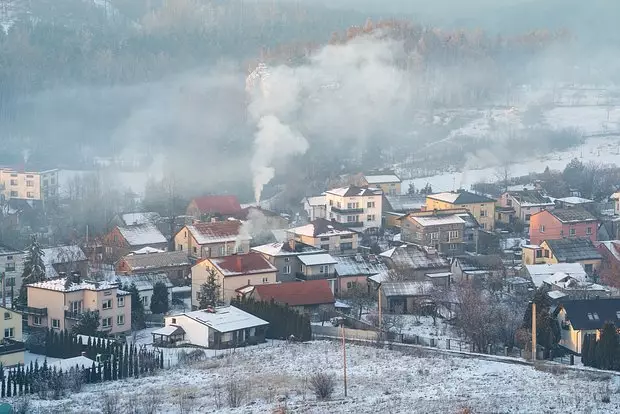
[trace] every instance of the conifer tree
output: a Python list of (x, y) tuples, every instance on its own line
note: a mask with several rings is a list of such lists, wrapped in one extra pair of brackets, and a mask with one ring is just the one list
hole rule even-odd
[(25, 285), (42, 281), (45, 279), (45, 265), (43, 259), (45, 254), (41, 248), (34, 234), (31, 238), (31, 243), (27, 250), (27, 253), (24, 262), (24, 267), (22, 275), (22, 285), (20, 289), (20, 293), (18, 298), (18, 302), (23, 305), (27, 305), (27, 286)]
[(611, 370), (615, 367), (618, 356), (619, 347), (618, 334), (615, 325), (611, 322), (606, 322), (603, 326), (600, 338), (598, 341), (596, 357), (598, 368), (607, 370)]
[(208, 269), (208, 274), (206, 283), (205, 283), (200, 286), (199, 309), (205, 309), (209, 307), (216, 307), (220, 299), (220, 285), (218, 284), (217, 275), (214, 269)]
[(151, 312), (155, 314), (163, 314), (169, 311), (169, 305), (168, 290), (166, 286), (162, 281), (157, 281), (153, 287), (153, 291), (150, 308)]

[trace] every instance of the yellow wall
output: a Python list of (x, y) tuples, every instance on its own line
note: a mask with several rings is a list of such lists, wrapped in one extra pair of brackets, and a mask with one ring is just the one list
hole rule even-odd
[[(444, 210), (458, 208), (465, 208), (471, 213), (485, 230), (494, 230), (495, 214), (495, 206), (494, 202), (490, 202), (473, 204), (454, 204), (427, 197), (425, 202), (426, 210)], [(481, 212), (483, 209), (486, 213), (486, 217), (481, 217)]]
[(386, 194), (389, 195), (400, 195), (401, 193), (401, 183), (381, 183), (377, 184), (374, 184), (371, 186), (379, 188)]
[[(174, 249), (177, 251), (181, 250), (186, 252), (191, 256), (198, 258), (218, 257), (230, 255), (237, 252), (235, 251), (237, 242), (233, 241), (222, 243), (215, 243), (200, 245), (192, 235), (190, 231), (185, 227), (175, 235), (175, 244)], [(244, 240), (240, 242), (242, 250), (236, 253), (242, 254), (246, 254), (250, 252), (250, 240)], [(221, 247), (224, 247), (224, 255), (221, 254)], [(183, 246), (180, 249), (179, 246)], [(194, 253), (194, 247), (196, 250)]]
[(355, 232), (350, 239), (343, 239), (338, 235), (330, 236), (328, 241), (321, 241), (321, 238), (317, 237), (313, 237), (291, 233), (289, 233), (289, 239), (292, 238), (297, 241), (319, 248), (323, 245), (329, 244), (329, 253), (336, 253), (340, 252), (340, 243), (352, 243), (352, 250), (357, 250), (358, 246), (358, 236)]
[[(22, 324), (22, 315), (19, 313), (6, 308), (0, 307), (0, 333), (4, 338), (4, 330), (8, 328), (13, 328), (14, 333), (12, 339), (16, 341), (23, 341)], [(9, 354), (0, 355), (0, 364), (6, 367), (24, 363), (24, 351), (20, 351)], [(9, 315), (9, 319), (5, 319), (5, 314)]]
[[(542, 263), (550, 264), (554, 264), (559, 263), (557, 257), (554, 256), (548, 245), (546, 241), (541, 243), (541, 249), (543, 249), (543, 258)], [(598, 270), (602, 263), (602, 259), (594, 259), (592, 260), (584, 260), (576, 261), (576, 263), (580, 263), (583, 266), (591, 264), (594, 270)], [(549, 250), (549, 258), (544, 257), (544, 249)]]
[(6, 170), (0, 169), (0, 192), (4, 195), (6, 199), (14, 198), (38, 200), (41, 200), (41, 182), (39, 173), (29, 172), (18, 172), (10, 170)]

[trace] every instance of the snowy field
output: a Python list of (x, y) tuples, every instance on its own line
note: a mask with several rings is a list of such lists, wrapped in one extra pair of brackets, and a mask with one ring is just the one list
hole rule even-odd
[[(195, 363), (190, 367), (170, 369), (156, 376), (88, 386), (80, 393), (59, 401), (32, 400), (31, 413), (101, 413), (107, 395), (117, 395), (119, 399), (118, 413), (134, 413), (135, 406), (144, 407), (154, 394), (161, 401), (157, 413), (269, 413), (273, 412), (324, 413), (400, 413), (404, 412), (427, 413), (443, 412), (448, 413), (470, 412), (475, 413), (548, 413), (553, 412), (598, 413), (620, 411), (620, 382), (606, 374), (569, 371), (561, 366), (551, 370), (518, 365), (447, 356), (406, 355), (399, 352), (347, 345), (348, 397), (343, 396), (342, 353), (338, 343), (318, 341), (306, 344), (277, 343), (273, 346), (250, 348), (236, 354)], [(308, 389), (308, 379), (315, 372), (329, 373), (337, 380), (332, 401), (319, 402)], [(229, 408), (227, 386), (232, 383), (238, 384), (243, 396), (240, 408)], [(609, 396), (610, 402), (602, 402), (604, 396)]]

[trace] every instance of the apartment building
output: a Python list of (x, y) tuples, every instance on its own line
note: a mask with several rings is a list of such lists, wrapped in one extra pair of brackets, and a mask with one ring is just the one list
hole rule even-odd
[(341, 254), (349, 254), (357, 252), (358, 244), (359, 234), (334, 220), (317, 219), (306, 225), (288, 229), (286, 231), (287, 242), (292, 243), (293, 249), (297, 242), (312, 246), (336, 255)]
[(454, 192), (446, 192), (427, 195), (426, 200), (426, 211), (464, 208), (472, 214), (482, 228), (482, 229), (492, 231), (495, 224), (495, 200), (485, 196), (462, 190)]
[(363, 176), (363, 182), (369, 186), (378, 188), (382, 190), (385, 194), (390, 195), (400, 195), (402, 191), (401, 187), (402, 181), (397, 175), (393, 174), (378, 174), (374, 175), (368, 174)]
[(458, 214), (419, 217), (409, 214), (401, 219), (402, 226), (401, 241), (406, 242), (413, 243), (424, 246), (432, 247), (442, 253), (452, 255), (459, 254), (464, 251), (464, 240), (465, 226), (466, 222)]
[(382, 225), (382, 210), (383, 190), (376, 188), (349, 186), (350, 187), (337, 188), (326, 191), (325, 193), (327, 213), (327, 218), (349, 228), (353, 228), (361, 232), (370, 229), (379, 229)]
[(18, 310), (27, 315), (29, 327), (50, 328), (57, 330), (70, 330), (86, 311), (97, 311), (100, 319), (99, 331), (105, 332), (110, 335), (118, 335), (131, 331), (131, 300), (130, 293), (120, 290), (117, 283), (84, 281), (68, 283), (67, 278), (57, 278), (27, 285), (28, 306), (19, 306)]
[(5, 168), (0, 168), (0, 196), (6, 200), (13, 199), (40, 200), (42, 199), (41, 188), (41, 181), (40, 174), (35, 172), (18, 172), (17, 170)]

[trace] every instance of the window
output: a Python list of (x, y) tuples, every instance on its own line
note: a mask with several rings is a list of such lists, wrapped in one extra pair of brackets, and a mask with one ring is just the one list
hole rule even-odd
[(544, 252), (544, 256), (545, 258), (549, 258), (550, 257), (550, 253), (548, 249), (545, 249)]
[(6, 328), (4, 331), (4, 338), (13, 338), (14, 336), (14, 328), (10, 327), (12, 328)]
[(177, 247), (178, 252), (179, 251), (182, 251), (183, 249), (183, 245), (179, 244)]
[(569, 233), (570, 236), (574, 236), (576, 233), (576, 232), (575, 228), (570, 228)]
[(535, 252), (536, 258), (542, 258), (542, 252), (543, 254), (542, 250), (538, 249), (540, 250), (536, 250), (536, 254)]
[(530, 214), (526, 214), (525, 216), (525, 220), (526, 222), (530, 221), (531, 216)]
[(507, 199), (507, 205), (508, 207), (512, 207), (512, 199)]
[(290, 274), (291, 272), (291, 266), (289, 265), (285, 265), (283, 268), (282, 273), (285, 274)]
[(51, 320), (52, 324), (52, 328), (59, 329), (60, 327), (60, 320), (58, 319), (53, 319)]
[(32, 192), (27, 192), (27, 198), (34, 198), (34, 193)]
[(18, 181), (16, 180), (11, 179), (10, 181), (10, 185), (12, 186), (16, 186), (18, 185)]
[(13, 256), (11, 255), (7, 255), (6, 258), (7, 261), (9, 261), (13, 260)]
[(355, 202), (356, 203), (348, 203), (347, 206), (348, 209), (355, 209), (359, 208), (359, 203)]
[(16, 173), (12, 173), (11, 172), (10, 177), (18, 177), (18, 174)]
[(286, 263), (290, 262), (290, 258), (288, 257), (287, 256), (284, 260), (286, 261), (284, 262), (288, 262)]
[(539, 227), (539, 231), (540, 233), (544, 233), (545, 231), (545, 227), (544, 225), (540, 225)]
[(225, 253), (225, 246), (220, 246), (220, 247), (219, 251), (221, 256), (223, 256)]
[(479, 223), (481, 224), (481, 228), (484, 229), (486, 229), (486, 223)]
[(588, 319), (593, 321), (596, 320), (600, 320), (599, 315), (595, 312), (593, 313), (588, 313), (587, 315)]
[(562, 229), (560, 232), (560, 236), (564, 236), (564, 232)]
[(449, 239), (455, 239), (459, 237), (459, 233), (458, 230), (453, 230), (455, 231), (449, 231)]
[(142, 296), (141, 298), (141, 302), (142, 302), (144, 306), (148, 306), (149, 305), (148, 302), (148, 298), (149, 300), (148, 296)]
[(10, 320), (12, 318), (12, 314), (9, 312), (4, 312), (4, 320)]
[(14, 288), (15, 284), (15, 279), (14, 277), (10, 277), (8, 278), (7, 279), (7, 286), (11, 287), (12, 285)]
[(102, 327), (105, 328), (110, 328), (112, 325), (112, 319), (111, 317), (107, 317), (102, 319)]
[(105, 291), (104, 294), (104, 296), (110, 296), (112, 295), (112, 291)]
[(200, 292), (196, 292), (196, 300), (200, 300)]
[(176, 324), (177, 322), (176, 323), (176, 318), (172, 318), (171, 321), (172, 324)]
[(5, 269), (7, 272), (11, 271), (15, 271), (15, 263), (6, 263), (5, 268)]
[(337, 202), (337, 208), (341, 208), (341, 202)]
[(370, 222), (375, 220), (375, 215), (367, 215), (367, 221)]
[(41, 324), (41, 317), (39, 316), (34, 316), (33, 319), (33, 325), (38, 326), (42, 325)]
[(449, 250), (453, 250), (453, 251), (458, 249), (458, 244), (452, 243), (450, 244), (449, 245)]
[(27, 180), (26, 182), (26, 186), (29, 187), (34, 187), (34, 182), (31, 180)]
[(18, 192), (16, 191), (10, 191), (10, 196), (13, 197), (18, 197)]
[(329, 237), (322, 237), (321, 236), (320, 241), (329, 241)]
[(592, 233), (592, 227), (587, 227), (586, 231), (586, 235), (591, 235)]
[(347, 235), (344, 235), (340, 236), (341, 241), (343, 239), (352, 239), (353, 237), (353, 235), (351, 234)]
[(187, 238), (187, 231), (185, 231), (184, 234), (184, 238)]
[(340, 246), (340, 250), (343, 251), (352, 250), (353, 248), (353, 244), (351, 243), (341, 243)]
[(125, 297), (123, 296), (119, 296), (117, 299), (117, 307), (124, 307), (125, 305)]
[(357, 222), (358, 220), (358, 216), (347, 216), (347, 221), (348, 223)]
[(329, 271), (329, 266), (327, 265), (321, 265), (320, 268), (320, 273), (325, 273), (326, 275)]
[(367, 202), (367, 208), (375, 208), (375, 203), (374, 201), (372, 202)]
[(585, 264), (584, 267), (585, 272), (589, 274), (591, 274), (593, 271), (593, 265), (591, 264)]
[(83, 301), (79, 300), (81, 301), (75, 301), (71, 302), (71, 312), (76, 313), (78, 313), (82, 311), (83, 305)]
[(108, 299), (108, 300), (103, 301), (102, 308), (102, 309), (106, 310), (107, 309), (111, 309), (112, 307), (112, 301)]
[(347, 289), (350, 289), (354, 288), (357, 283), (358, 282), (353, 281), (351, 282), (347, 282)]
[(329, 200), (329, 205), (332, 206), (333, 206), (333, 200)]
[(121, 314), (122, 315), (117, 315), (117, 325), (124, 325), (125, 321), (125, 315)]
[(439, 239), (439, 233), (437, 232), (434, 232), (430, 233), (430, 238), (431, 240), (435, 240)]
[(243, 246), (244, 245), (240, 244), (236, 247), (236, 252), (239, 253), (243, 253), (244, 251)]
[(32, 175), (26, 175), (26, 178), (34, 178), (34, 176)]
[(263, 284), (267, 284), (269, 281), (268, 277), (264, 277), (263, 279), (262, 277), (262, 282)]
[(480, 210), (480, 217), (486, 217), (487, 215), (487, 211), (485, 210)]

